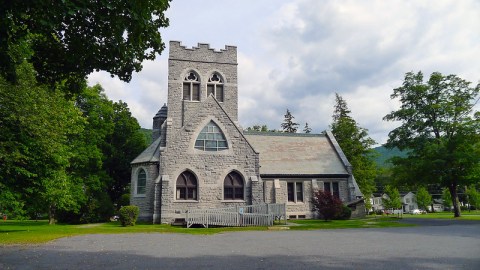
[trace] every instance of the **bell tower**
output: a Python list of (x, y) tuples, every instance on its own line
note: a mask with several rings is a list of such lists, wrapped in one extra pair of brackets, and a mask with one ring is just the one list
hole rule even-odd
[(198, 43), (197, 47), (187, 48), (178, 41), (171, 41), (169, 44), (170, 48), (169, 52), (168, 95), (168, 119), (173, 129), (180, 129), (194, 117), (198, 108), (209, 98), (215, 98), (233, 121), (238, 124), (238, 103), (237, 72), (237, 48), (234, 46), (225, 46), (225, 49), (217, 50), (210, 48), (209, 44)]

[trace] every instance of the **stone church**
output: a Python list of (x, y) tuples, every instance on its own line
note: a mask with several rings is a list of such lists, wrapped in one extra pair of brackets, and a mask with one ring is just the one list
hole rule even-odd
[(312, 194), (319, 189), (329, 191), (346, 203), (355, 201), (362, 196), (352, 175), (352, 168), (332, 134), (328, 131), (324, 134), (264, 133), (245, 132), (240, 126), (238, 120), (238, 77), (237, 48), (230, 45), (219, 51), (210, 48), (208, 44), (198, 44), (198, 47), (186, 48), (176, 41), (171, 41), (168, 64), (168, 101), (153, 118), (153, 143), (132, 162), (131, 191), (131, 204), (140, 207), (139, 219), (161, 224), (184, 218), (187, 209), (218, 208), (266, 203), (286, 203), (287, 218), (309, 218), (313, 216), (311, 202)]

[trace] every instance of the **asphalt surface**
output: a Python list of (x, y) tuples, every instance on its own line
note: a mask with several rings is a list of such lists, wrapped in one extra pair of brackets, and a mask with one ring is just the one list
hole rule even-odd
[(370, 229), (357, 229), (297, 231), (237, 232), (209, 235), (159, 234), (88, 235), (61, 239), (43, 245), (33, 246), (8, 246), (0, 247), (0, 269), (370, 269), (480, 269), (480, 222), (403, 219), (406, 222), (419, 223), (417, 227)]

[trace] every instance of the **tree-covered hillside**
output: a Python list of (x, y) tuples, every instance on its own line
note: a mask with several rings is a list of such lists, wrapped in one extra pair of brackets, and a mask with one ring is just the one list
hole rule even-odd
[(147, 145), (149, 145), (153, 142), (152, 139), (152, 135), (153, 131), (154, 130), (150, 129), (141, 128), (140, 131), (145, 137), (145, 138)]
[(389, 149), (383, 146), (379, 146), (379, 147), (374, 148), (374, 151), (379, 154), (374, 156), (374, 160), (376, 163), (378, 167), (383, 168), (387, 167), (391, 167), (392, 165), (388, 160), (392, 158), (393, 157), (405, 157), (407, 153), (401, 151), (397, 148)]

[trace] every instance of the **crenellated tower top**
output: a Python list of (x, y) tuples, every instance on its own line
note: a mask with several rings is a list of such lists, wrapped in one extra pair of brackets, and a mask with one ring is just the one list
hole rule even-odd
[(225, 64), (230, 64), (237, 65), (237, 46), (225, 46), (225, 49), (217, 50), (210, 48), (210, 45), (205, 43), (198, 43), (197, 47), (188, 48), (182, 45), (180, 41), (170, 41), (169, 46), (170, 44), (169, 59), (172, 60), (176, 60), (194, 62), (212, 63)]

